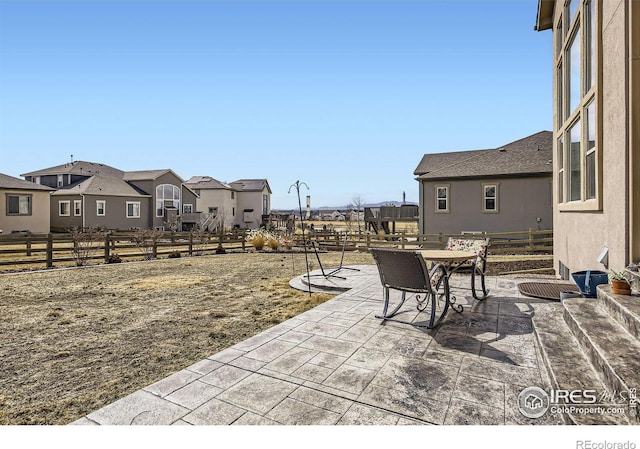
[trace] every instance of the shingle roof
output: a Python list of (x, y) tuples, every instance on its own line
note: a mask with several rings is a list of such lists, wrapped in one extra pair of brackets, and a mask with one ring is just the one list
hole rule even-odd
[(124, 172), (123, 179), (126, 181), (135, 181), (150, 180), (154, 180), (167, 173), (172, 171), (169, 169), (160, 169), (156, 170), (148, 170), (130, 171)]
[(34, 190), (53, 191), (54, 189), (47, 186), (42, 185), (27, 181), (7, 175), (0, 173), (0, 188), (5, 189), (28, 190)]
[(124, 172), (115, 168), (104, 164), (84, 161), (75, 161), (53, 167), (23, 174), (21, 176), (29, 176), (33, 177), (38, 176), (68, 174), (74, 174), (90, 176), (98, 174), (123, 177)]
[(184, 183), (191, 189), (226, 189), (231, 190), (232, 188), (229, 184), (221, 182), (211, 177), (207, 176), (193, 176)]
[(267, 188), (268, 192), (272, 193), (269, 185), (267, 179), (241, 179), (231, 183), (231, 185), (241, 191), (261, 191)]
[(425, 154), (414, 172), (419, 180), (484, 177), (497, 176), (513, 176), (529, 174), (547, 174), (552, 172), (552, 133), (548, 131), (543, 131), (510, 143), (500, 148), (457, 152), (430, 154)]
[(52, 194), (57, 196), (64, 195), (72, 195), (76, 194), (93, 195), (116, 196), (139, 197), (150, 197), (150, 195), (141, 193), (125, 181), (120, 177), (114, 176), (94, 175), (94, 176), (56, 191)]

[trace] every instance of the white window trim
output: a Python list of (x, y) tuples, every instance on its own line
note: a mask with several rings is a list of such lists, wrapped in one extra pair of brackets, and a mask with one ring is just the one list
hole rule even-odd
[[(73, 202), (73, 206), (74, 216), (82, 216), (82, 200), (74, 200)], [(79, 213), (78, 211), (79, 209)]]
[[(62, 200), (58, 202), (58, 212), (59, 216), (63, 216), (68, 217), (66, 216), (71, 216), (71, 204), (70, 200)], [(62, 213), (62, 205), (66, 203), (67, 209), (67, 213)]]
[[(450, 213), (450, 209), (451, 193), (450, 184), (438, 184), (434, 186), (434, 191), (435, 203), (434, 205), (436, 214), (441, 214)], [(440, 188), (446, 188), (446, 209), (439, 209), (439, 205), (438, 190)]]
[[(499, 182), (487, 182), (482, 184), (482, 213), (499, 213)], [(486, 209), (486, 199), (495, 199), (495, 209)], [(487, 187), (495, 187), (495, 197), (491, 198), (486, 196)]]
[[(106, 200), (96, 200), (96, 216), (106, 216)], [(102, 203), (103, 207), (102, 206), (103, 213), (99, 213), (100, 208), (99, 204)]]
[[(127, 201), (126, 203), (125, 210), (126, 218), (132, 218), (136, 219), (141, 217), (141, 203), (138, 201)], [(129, 205), (136, 205), (138, 206), (137, 211), (138, 211), (138, 215), (129, 215)]]
[[(183, 213), (189, 213), (193, 213), (193, 205), (188, 203), (189, 204), (183, 204)], [(191, 210), (188, 212), (186, 210), (187, 207)]]

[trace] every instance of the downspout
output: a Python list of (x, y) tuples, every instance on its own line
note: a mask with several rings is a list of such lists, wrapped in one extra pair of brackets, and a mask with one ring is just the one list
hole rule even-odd
[(82, 203), (81, 217), (82, 221), (82, 229), (85, 230), (86, 228), (86, 223), (85, 216), (86, 218), (85, 199), (85, 195), (81, 193)]

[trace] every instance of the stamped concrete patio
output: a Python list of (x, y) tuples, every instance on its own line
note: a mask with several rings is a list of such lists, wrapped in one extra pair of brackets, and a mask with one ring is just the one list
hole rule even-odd
[[(452, 277), (453, 292), (464, 307), (463, 314), (450, 312), (440, 327), (430, 330), (396, 322), (384, 322), (374, 317), (382, 308), (382, 290), (376, 266), (358, 266), (359, 271), (341, 271), (347, 279), (317, 277), (329, 287), (346, 291), (315, 308), (199, 362), (88, 415), (72, 424), (127, 425), (258, 425), (281, 424), (323, 425), (492, 424), (561, 424), (559, 418), (549, 415), (536, 420), (525, 418), (518, 410), (517, 397), (525, 387), (550, 387), (534, 338), (531, 318), (537, 304), (548, 302), (520, 296), (515, 281), (503, 278), (486, 278), (490, 296), (485, 302), (474, 301), (469, 290), (469, 278), (463, 275)], [(410, 299), (399, 319), (416, 322), (426, 319), (415, 309), (415, 301)]]

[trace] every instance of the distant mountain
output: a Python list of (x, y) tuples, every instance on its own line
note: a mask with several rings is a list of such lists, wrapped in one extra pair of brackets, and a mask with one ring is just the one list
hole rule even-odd
[[(361, 206), (363, 208), (367, 207), (370, 208), (376, 208), (382, 206), (393, 206), (400, 207), (403, 203), (399, 201), (382, 201), (384, 202), (372, 203), (367, 203)], [(311, 207), (312, 211), (335, 211), (333, 210), (345, 211), (350, 209), (354, 206), (345, 205), (340, 206), (333, 206)], [(274, 209), (273, 212), (279, 212), (281, 213), (286, 212), (290, 212), (290, 210), (278, 210)], [(418, 203), (412, 202), (408, 202), (404, 204), (418, 206)]]

